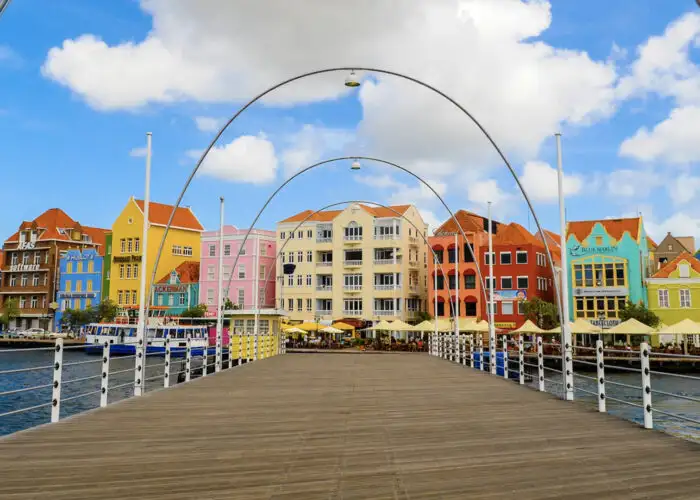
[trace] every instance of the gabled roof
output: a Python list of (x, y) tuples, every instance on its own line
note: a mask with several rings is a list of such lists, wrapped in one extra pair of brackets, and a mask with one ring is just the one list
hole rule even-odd
[(0, 271), (4, 264), (3, 260), (4, 258), (4, 253), (1, 248), (0, 251)]
[(654, 278), (668, 278), (672, 272), (674, 272), (679, 264), (683, 261), (687, 261), (689, 264), (696, 272), (700, 273), (700, 260), (699, 260), (691, 254), (687, 252), (680, 253), (680, 255), (660, 269), (651, 277)]
[[(195, 283), (199, 282), (200, 266), (199, 262), (193, 261), (186, 261), (178, 265), (174, 270), (178, 275), (181, 283), (185, 284), (190, 283)], [(157, 283), (164, 284), (168, 284), (172, 271), (167, 273), (164, 277), (160, 279)]]
[(567, 224), (567, 236), (574, 235), (577, 241), (581, 242), (588, 237), (596, 224), (600, 223), (605, 229), (610, 236), (619, 241), (623, 236), (626, 231), (634, 241), (638, 241), (640, 232), (642, 226), (640, 217), (635, 218), (608, 219), (585, 221), (572, 221)]
[[(561, 246), (560, 235), (551, 231), (544, 229), (543, 231), (547, 244), (552, 248), (558, 248)], [(543, 241), (542, 235), (538, 230), (534, 235), (538, 240)]]
[(493, 240), (494, 245), (517, 245), (532, 244), (543, 247), (544, 246), (541, 240), (533, 235), (522, 226), (516, 223), (510, 223), (500, 226), (498, 232), (494, 235)]
[[(487, 224), (488, 219), (475, 213), (464, 210), (458, 210), (454, 215), (463, 231), (465, 232), (485, 232), (485, 228)], [(453, 234), (459, 232), (458, 227), (455, 223), (452, 217), (450, 217), (434, 231), (435, 236), (441, 233), (448, 233)], [(500, 225), (501, 223), (493, 219), (492, 223)]]
[(647, 236), (647, 241), (648, 247), (650, 250), (654, 250), (659, 247), (651, 237)]
[[(181, 229), (196, 231), (204, 231), (203, 227), (189, 207), (178, 207), (173, 218), (172, 226)], [(175, 206), (149, 201), (149, 222), (154, 225), (166, 226), (174, 207)], [(143, 214), (144, 209), (144, 201), (132, 198)]]
[[(70, 230), (77, 230), (84, 234), (87, 234), (95, 244), (100, 245), (100, 255), (104, 254), (105, 235), (108, 230), (104, 229), (85, 226), (81, 226), (79, 222), (75, 221), (62, 210), (58, 208), (53, 208), (46, 211), (31, 221), (24, 221), (19, 225), (19, 230), (7, 239), (6, 243), (19, 242), (19, 231), (35, 229), (39, 231), (36, 241), (56, 240), (80, 243), (71, 239)], [(58, 230), (68, 230), (66, 233)]]
[[(315, 213), (311, 210), (306, 210), (281, 221), (278, 223), (285, 223), (300, 222), (306, 220), (309, 222), (331, 222), (345, 210), (328, 210)], [(412, 205), (400, 205), (392, 206), (388, 208), (384, 207), (371, 207), (360, 203), (360, 207), (375, 217), (397, 217), (404, 214)]]

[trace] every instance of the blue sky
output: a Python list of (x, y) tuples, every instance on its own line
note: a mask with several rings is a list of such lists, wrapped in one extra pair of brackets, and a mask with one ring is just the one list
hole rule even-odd
[[(692, 203), (700, 190), (700, 70), (699, 64), (700, 10), (693, 1), (658, 2), (653, 0), (522, 2), (515, 0), (440, 1), (397, 8), (366, 1), (343, 7), (310, 0), (303, 11), (277, 0), (261, 2), (160, 0), (111, 2), (28, 0), (12, 3), (0, 20), (0, 110), (2, 193), (0, 197), (0, 237), (10, 236), (22, 220), (33, 218), (47, 208), (60, 207), (83, 224), (109, 228), (130, 195), (143, 196), (144, 159), (136, 150), (144, 146), (146, 131), (153, 132), (152, 200), (173, 203), (200, 151), (213, 138), (216, 126), (246, 99), (276, 82), (314, 67), (365, 65), (402, 71), (436, 84), (474, 113), (504, 150), (525, 182), (545, 227), (558, 230), (558, 213), (553, 197), (554, 131), (563, 132), (568, 219), (592, 219), (644, 213), (647, 229), (657, 237), (667, 232), (700, 236), (700, 218)], [(492, 149), (465, 117), (419, 88), (379, 75), (364, 74), (360, 91), (346, 91), (341, 73), (301, 82), (246, 111), (222, 137), (217, 150), (184, 197), (207, 228), (218, 225), (218, 196), (227, 197), (226, 222), (246, 227), (263, 201), (288, 174), (320, 159), (348, 155), (378, 156), (404, 165), (429, 179), (452, 207), (484, 211), (486, 201), (493, 201), (497, 218), (529, 224), (523, 201)], [(348, 199), (415, 203), (431, 222), (445, 219), (445, 210), (407, 175), (366, 163), (359, 174), (350, 172), (347, 162), (304, 174), (275, 200), (259, 225), (267, 229), (294, 212)], [(658, 37), (645, 53), (650, 37)]]

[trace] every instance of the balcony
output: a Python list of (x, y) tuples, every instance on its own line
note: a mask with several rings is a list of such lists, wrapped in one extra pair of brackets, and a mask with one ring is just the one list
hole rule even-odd
[(395, 262), (394, 259), (374, 259), (373, 263), (375, 264), (373, 265), (387, 265), (400, 264), (401, 262), (401, 258), (397, 258)]
[(332, 237), (325, 237), (317, 236), (316, 241), (318, 243), (331, 243), (332, 241)]
[(333, 263), (332, 261), (317, 261), (316, 264), (317, 267), (331, 267)]
[(399, 240), (400, 236), (399, 235), (391, 234), (382, 234), (384, 235), (375, 234), (374, 237), (375, 240)]
[(321, 316), (332, 315), (332, 310), (330, 309), (317, 309), (316, 312), (316, 314), (321, 315)]
[(414, 260), (409, 260), (409, 267), (413, 268), (417, 268), (419, 265), (418, 261)]
[(364, 236), (360, 235), (345, 235), (344, 237), (344, 241), (347, 242), (354, 243), (358, 243), (362, 241)]
[(317, 285), (316, 287), (316, 291), (323, 292), (331, 292), (332, 290), (332, 285)]
[(361, 267), (363, 263), (363, 261), (361, 260), (345, 260), (344, 262), (344, 266), (347, 267)]
[(398, 290), (400, 289), (400, 285), (388, 284), (375, 284), (373, 288), (377, 291), (389, 291)]
[(344, 291), (349, 292), (358, 292), (362, 291), (362, 285), (344, 285)]
[(361, 317), (363, 313), (363, 311), (362, 310), (356, 311), (358, 310), (343, 310), (343, 316), (349, 317), (353, 316), (357, 316)]
[(413, 246), (417, 246), (418, 244), (418, 238), (413, 236), (408, 236), (409, 244)]
[(374, 316), (396, 316), (396, 315), (395, 311), (391, 310), (374, 310)]

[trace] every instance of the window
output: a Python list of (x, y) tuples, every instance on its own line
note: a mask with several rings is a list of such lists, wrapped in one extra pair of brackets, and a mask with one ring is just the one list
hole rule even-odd
[(501, 313), (504, 315), (512, 315), (514, 310), (512, 301), (504, 301), (502, 302), (501, 303)]
[(627, 265), (625, 259), (610, 257), (605, 257), (601, 258), (596, 256), (577, 260), (572, 263), (574, 287), (626, 287), (626, 283)]
[(82, 262), (77, 262), (76, 265), (76, 273), (82, 273), (83, 271), (82, 266)]
[(311, 286), (312, 284), (312, 276), (311, 274), (307, 274), (306, 277), (306, 286)]
[(307, 238), (311, 239), (313, 236), (313, 230), (307, 230)]
[(496, 279), (495, 277), (489, 278), (490, 277), (485, 277), (484, 279), (486, 287), (487, 287), (490, 291), (491, 287), (495, 290), (497, 288), (496, 283)]
[(344, 312), (353, 313), (362, 313), (363, 309), (363, 303), (362, 299), (344, 299)]
[(265, 280), (266, 278), (266, 266), (264, 265), (260, 265), (259, 268), (259, 279)]
[[(18, 254), (13, 252), (11, 260), (11, 265), (17, 265), (18, 263)], [(47, 255), (48, 257), (48, 252)]]
[(126, 267), (126, 279), (131, 279), (131, 272), (132, 266), (129, 264), (128, 264), (124, 267)]
[(184, 246), (183, 249), (183, 255), (186, 256), (191, 256), (193, 255), (193, 251), (192, 247), (188, 246)]
[(299, 312), (303, 311), (303, 299), (299, 298), (298, 298), (296, 302), (297, 302), (297, 309)]
[(127, 253), (133, 253), (133, 240), (132, 238), (128, 238), (127, 241)]
[(449, 289), (452, 290), (456, 289), (456, 276), (454, 275), (449, 275), (448, 278), (449, 285)]
[[(65, 285), (65, 291), (67, 292), (71, 292), (72, 288), (72, 284), (70, 280), (66, 280)], [(23, 277), (22, 275), (22, 282), (23, 280), (22, 286), (26, 286), (25, 279), (24, 275)]]
[[(289, 298), (288, 301), (288, 311), (293, 311), (294, 309), (293, 305), (294, 305), (293, 299)], [(290, 235), (293, 235), (293, 233), (290, 233)]]
[(288, 276), (287, 274), (287, 286), (289, 287), (293, 287), (294, 285), (294, 276), (293, 274), (289, 274)]
[(126, 249), (126, 240), (122, 238), (121, 240), (120, 238), (120, 249), (121, 253), (125, 253)]
[(281, 262), (283, 265), (286, 261), (286, 257), (284, 252), (281, 252), (280, 255)]
[[(289, 239), (294, 239), (295, 235), (294, 231), (290, 231), (289, 235)], [(293, 310), (293, 309), (294, 308), (290, 309)]]
[(620, 310), (624, 309), (627, 301), (627, 296), (612, 296), (608, 297), (595, 298), (589, 297), (575, 297), (575, 315), (577, 318), (596, 319), (602, 315), (607, 318), (618, 318)]
[(601, 246), (603, 243), (603, 238), (600, 236), (596, 236), (595, 238), (595, 242), (596, 246)]
[(313, 252), (311, 251), (307, 251), (307, 253), (306, 258), (309, 263), (313, 261)]
[(241, 256), (246, 255), (246, 248), (245, 246), (241, 246), (240, 249), (240, 254)]
[(362, 274), (344, 274), (344, 287), (348, 289), (359, 290), (362, 286)]
[(312, 299), (306, 299), (306, 311), (308, 312), (312, 312)]
[(231, 273), (231, 266), (225, 265), (223, 266), (222, 267), (223, 275), (223, 279), (228, 281), (229, 279), (230, 281)]
[(34, 255), (34, 264), (36, 265), (40, 264), (41, 259), (41, 255), (40, 252), (36, 252)]
[(494, 253), (485, 252), (484, 257), (484, 262), (487, 266), (488, 265), (490, 264), (492, 260), (492, 255), (493, 257)]
[(681, 289), (679, 290), (680, 300), (680, 307), (683, 308), (690, 308), (691, 306), (691, 302), (690, 289)]
[(125, 300), (124, 304), (127, 305), (129, 305), (130, 299), (130, 291), (128, 290), (127, 289), (124, 293)]
[(513, 284), (512, 277), (502, 277), (501, 280), (501, 289), (511, 289), (513, 288)]
[(94, 273), (94, 261), (90, 260), (89, 262), (88, 260), (87, 271), (89, 273)]
[(186, 298), (184, 293), (180, 293), (179, 295), (178, 293), (178, 305), (180, 306), (184, 306), (186, 301)]
[(670, 307), (669, 300), (669, 290), (667, 289), (659, 289), (658, 292), (658, 299), (659, 307), (662, 308), (668, 308)]
[(123, 303), (123, 292), (122, 290), (118, 290), (118, 292), (117, 297), (118, 297), (117, 301), (119, 305), (122, 305)]
[(668, 251), (673, 251), (673, 246), (674, 245), (670, 244), (668, 246)]
[(516, 263), (519, 264), (527, 264), (528, 262), (528, 255), (527, 251), (516, 251)]
[(503, 265), (508, 265), (512, 263), (512, 253), (510, 252), (501, 252), (500, 255), (500, 264)]
[(168, 300), (168, 304), (169, 306), (173, 306), (174, 304), (174, 294), (169, 294)]
[(244, 307), (245, 301), (245, 291), (243, 288), (239, 288), (241, 289), (238, 289), (238, 305), (242, 308)]
[(207, 268), (207, 279), (210, 280), (214, 280), (215, 278), (215, 270), (214, 272), (215, 267), (213, 265), (209, 265)]
[(26, 304), (26, 300), (25, 296), (20, 296), (19, 301), (19, 307), (20, 309), (24, 309)]
[(517, 314), (520, 315), (524, 315), (525, 313), (525, 306), (523, 301), (519, 301), (518, 303), (517, 301)]
[(135, 263), (134, 265), (133, 263), (133, 277), (134, 279), (138, 279), (139, 275), (139, 264)]
[(16, 278), (17, 278), (15, 274), (12, 274), (10, 277), (10, 285), (11, 287), (15, 287), (16, 285)]
[(26, 265), (30, 264), (29, 263), (30, 256), (29, 253), (24, 253), (22, 256), (22, 264)]
[(302, 263), (303, 261), (303, 251), (298, 251), (297, 254), (297, 262)]
[(457, 261), (458, 257), (458, 253), (456, 248), (455, 247), (451, 247), (450, 249), (449, 247), (447, 251), (448, 255), (448, 262), (450, 263), (454, 263)]
[(263, 242), (263, 244), (259, 246), (260, 250), (260, 256), (266, 256), (267, 254), (267, 246), (266, 242)]
[(517, 288), (520, 289), (527, 289), (529, 284), (529, 280), (527, 276), (518, 276), (517, 279)]
[(140, 238), (135, 238), (134, 241), (134, 251), (135, 253), (139, 253), (140, 251)]
[(91, 307), (92, 303), (92, 300), (90, 298), (86, 298), (85, 301), (85, 307), (86, 309)]
[(294, 252), (290, 252), (289, 251), (288, 258), (289, 263), (294, 263)]
[(680, 264), (678, 267), (679, 273), (679, 277), (682, 278), (689, 278), (690, 276), (689, 264)]
[(244, 264), (240, 264), (238, 267), (238, 278), (241, 279), (245, 279), (246, 277), (246, 273), (245, 266)]
[(283, 240), (284, 240), (286, 236), (285, 232), (281, 232), (280, 235), (280, 239)]
[(30, 308), (35, 309), (37, 308), (38, 302), (38, 297), (34, 295), (35, 296), (31, 296), (30, 307)]
[(39, 276), (38, 274), (34, 274), (32, 277), (32, 286), (37, 287), (35, 286), (39, 286)]
[(258, 298), (258, 306), (263, 305), (265, 305), (266, 301), (266, 291), (264, 287), (259, 289)]
[(91, 292), (93, 289), (93, 281), (91, 280), (86, 280), (86, 291)]
[(467, 274), (464, 276), (465, 284), (465, 289), (475, 289), (476, 287), (476, 275), (472, 274)]
[(206, 301), (207, 305), (213, 305), (214, 303), (214, 289), (212, 288), (208, 288), (207, 290), (207, 294)]
[(348, 226), (344, 228), (344, 232), (345, 240), (356, 241), (361, 240), (363, 233), (362, 226), (360, 226), (355, 222), (350, 222)]
[(208, 247), (208, 253), (209, 257), (215, 257), (216, 255), (216, 246), (212, 244), (211, 243)]
[(296, 274), (296, 283), (298, 287), (304, 286), (303, 285), (303, 276), (302, 274), (298, 274), (297, 276)]
[[(297, 232), (297, 238), (299, 239), (303, 239), (303, 230), (302, 232), (301, 230)], [(299, 309), (301, 309), (300, 307)]]

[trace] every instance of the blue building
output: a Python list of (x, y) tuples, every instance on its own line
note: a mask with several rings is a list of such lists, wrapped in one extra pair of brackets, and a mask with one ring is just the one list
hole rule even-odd
[(62, 318), (66, 309), (84, 310), (89, 307), (98, 305), (102, 299), (101, 295), (103, 264), (104, 258), (94, 249), (88, 249), (80, 250), (76, 249), (62, 252), (59, 261), (59, 283), (56, 300), (59, 306), (55, 315), (56, 329), (60, 330)]
[(157, 314), (161, 316), (177, 316), (189, 308), (198, 305), (199, 295), (199, 263), (195, 261), (185, 261), (157, 282), (154, 288), (152, 299), (152, 305), (151, 309)]

